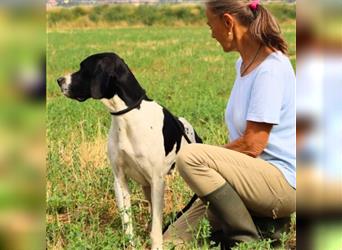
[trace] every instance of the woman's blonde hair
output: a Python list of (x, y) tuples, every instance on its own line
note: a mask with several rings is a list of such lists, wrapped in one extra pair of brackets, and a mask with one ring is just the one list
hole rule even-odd
[(258, 41), (262, 44), (274, 50), (279, 50), (286, 55), (288, 51), (288, 46), (286, 42), (282, 37), (280, 28), (277, 22), (271, 13), (261, 5), (259, 3), (255, 8), (251, 7), (251, 2), (243, 0), (207, 0), (205, 3), (208, 8), (216, 15), (223, 15), (224, 13), (228, 13), (237, 17), (241, 24), (249, 27), (249, 31), (252, 36)]

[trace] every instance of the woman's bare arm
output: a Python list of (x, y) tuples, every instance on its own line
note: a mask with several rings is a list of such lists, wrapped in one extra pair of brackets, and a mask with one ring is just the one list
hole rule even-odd
[(237, 151), (248, 155), (255, 158), (259, 156), (266, 147), (268, 142), (269, 135), (272, 128), (273, 124), (247, 121), (247, 126), (244, 135), (236, 140), (224, 145), (225, 148)]

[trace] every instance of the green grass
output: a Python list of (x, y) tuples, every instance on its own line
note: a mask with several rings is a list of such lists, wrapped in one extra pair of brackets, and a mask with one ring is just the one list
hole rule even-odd
[[(238, 54), (225, 54), (217, 43), (211, 38), (208, 27), (200, 26), (198, 27), (152, 27), (132, 28), (50, 31), (48, 35), (47, 94), (47, 115), (48, 161), (47, 178), (47, 248), (52, 249), (122, 249), (127, 245), (127, 241), (121, 231), (120, 217), (115, 204), (112, 185), (113, 178), (106, 154), (106, 139), (111, 117), (106, 109), (100, 102), (91, 100), (81, 103), (65, 98), (58, 89), (55, 79), (67, 72), (78, 70), (80, 61), (91, 54), (106, 51), (114, 51), (122, 57), (132, 70), (140, 83), (147, 91), (149, 97), (170, 109), (175, 115), (182, 116), (189, 120), (206, 143), (220, 145), (225, 142), (227, 133), (223, 119), (224, 110), (235, 76), (235, 62)], [(139, 187), (135, 183), (130, 182), (134, 215), (134, 226), (138, 248), (148, 248), (149, 238), (145, 225), (150, 219), (146, 204), (141, 201), (143, 197)], [(164, 213), (164, 221), (171, 219), (175, 212), (182, 208), (192, 194), (181, 178), (177, 176), (168, 179), (169, 187), (166, 191), (167, 204)], [(283, 25), (286, 37), (290, 44), (290, 53), (293, 63), (295, 59), (295, 28), (293, 24), (288, 23)], [(195, 241), (189, 244), (189, 249), (196, 249)], [(205, 236), (206, 225), (205, 230), (199, 233), (199, 237)], [(260, 242), (263, 247), (267, 247), (268, 242)]]

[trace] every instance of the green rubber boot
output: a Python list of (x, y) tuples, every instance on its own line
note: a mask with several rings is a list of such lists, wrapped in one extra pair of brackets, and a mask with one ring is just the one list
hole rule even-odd
[(250, 214), (243, 202), (239, 196), (233, 188), (227, 183), (221, 187), (208, 195), (200, 198), (205, 203), (203, 204), (208, 204), (208, 207), (213, 214), (217, 216), (222, 222), (224, 236), (224, 240), (223, 245), (221, 242), (221, 249), (229, 249), (237, 243), (249, 241), (254, 241), (259, 239), (258, 232)]

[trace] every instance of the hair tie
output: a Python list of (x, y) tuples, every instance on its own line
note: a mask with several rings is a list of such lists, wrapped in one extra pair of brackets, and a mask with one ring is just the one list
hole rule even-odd
[(252, 0), (249, 5), (249, 6), (251, 9), (251, 10), (255, 11), (256, 10), (258, 5), (260, 4), (260, 0)]

